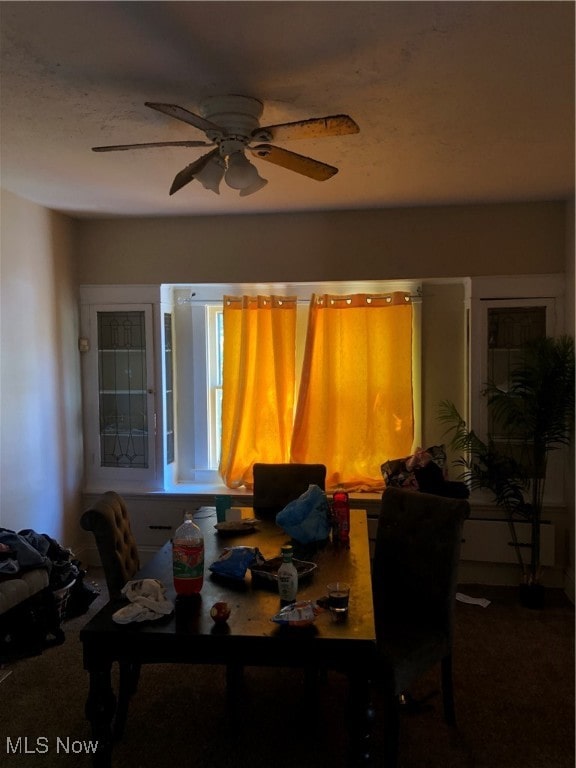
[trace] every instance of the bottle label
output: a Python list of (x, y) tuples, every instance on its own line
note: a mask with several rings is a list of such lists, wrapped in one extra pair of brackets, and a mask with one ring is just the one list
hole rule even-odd
[(278, 591), (282, 600), (290, 601), (296, 598), (298, 587), (298, 575), (295, 566), (292, 564), (282, 564), (278, 571)]
[(334, 532), (334, 540), (343, 544), (348, 544), (349, 539), (350, 521), (350, 511), (347, 504), (338, 503), (334, 505), (334, 519), (335, 523)]
[(173, 547), (173, 569), (174, 577), (180, 579), (195, 579), (203, 577), (204, 567), (204, 548), (203, 544), (191, 544), (174, 542)]

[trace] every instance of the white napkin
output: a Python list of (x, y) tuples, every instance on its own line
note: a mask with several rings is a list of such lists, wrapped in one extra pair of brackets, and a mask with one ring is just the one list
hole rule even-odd
[(129, 600), (130, 604), (121, 608), (113, 614), (112, 618), (116, 623), (123, 624), (157, 619), (165, 615), (169, 615), (174, 609), (173, 603), (165, 597), (166, 590), (163, 584), (155, 579), (141, 579), (127, 582), (121, 591), (124, 596)]

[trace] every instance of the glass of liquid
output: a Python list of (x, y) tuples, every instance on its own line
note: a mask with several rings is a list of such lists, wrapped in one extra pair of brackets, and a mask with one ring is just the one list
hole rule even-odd
[(342, 621), (346, 619), (348, 614), (350, 589), (350, 584), (343, 582), (335, 582), (327, 585), (328, 595), (328, 606), (334, 621)]

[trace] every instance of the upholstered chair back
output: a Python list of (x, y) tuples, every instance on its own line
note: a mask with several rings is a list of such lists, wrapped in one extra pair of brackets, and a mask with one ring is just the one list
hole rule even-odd
[(402, 701), (409, 702), (416, 712), (421, 704), (411, 698), (409, 689), (416, 680), (433, 667), (440, 665), (444, 718), (452, 726), (456, 724), (452, 662), (453, 640), (453, 618), (463, 521), (469, 516), (469, 505), (466, 500), (449, 498), (417, 491), (389, 487), (384, 491), (378, 524), (372, 574), (377, 640), (378, 662), (375, 675), (382, 688), (385, 712), (383, 716), (384, 768), (397, 768), (400, 738), (400, 706)]
[(376, 619), (377, 623), (394, 621), (411, 623), (415, 621), (436, 627), (450, 637), (464, 519), (469, 516), (469, 503), (465, 500), (448, 498), (420, 492), (389, 487), (383, 492), (381, 510), (378, 523), (372, 573)]
[(127, 508), (123, 498), (114, 491), (108, 491), (82, 514), (81, 525), (85, 530), (91, 531), (94, 535), (104, 572), (110, 597), (115, 598), (119, 596), (122, 588), (134, 575), (140, 569), (140, 562), (136, 542), (132, 532), (130, 520)]
[(317, 485), (323, 490), (325, 489), (326, 467), (322, 464), (274, 464), (256, 463), (253, 467), (253, 506), (256, 514), (275, 514), (284, 508), (289, 502), (294, 500), (307, 491), (310, 484)]

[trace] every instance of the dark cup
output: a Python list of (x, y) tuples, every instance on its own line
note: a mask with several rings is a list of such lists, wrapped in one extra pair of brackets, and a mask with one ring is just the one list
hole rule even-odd
[(350, 584), (343, 582), (335, 582), (327, 585), (328, 595), (328, 607), (335, 621), (341, 621), (347, 618), (349, 606)]

